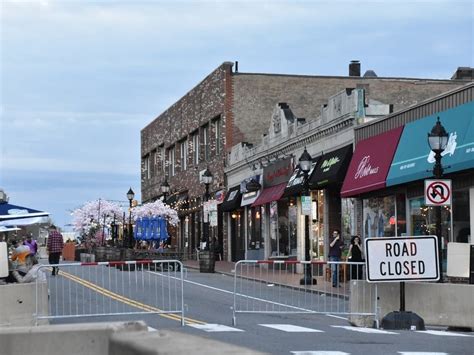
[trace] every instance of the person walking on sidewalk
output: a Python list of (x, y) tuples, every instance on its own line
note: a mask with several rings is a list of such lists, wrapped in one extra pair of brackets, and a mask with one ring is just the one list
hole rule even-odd
[[(338, 262), (341, 260), (342, 250), (344, 246), (343, 242), (342, 242), (339, 230), (334, 230), (331, 239), (330, 237), (329, 252), (329, 261)], [(339, 265), (336, 263), (331, 264), (332, 280), (332, 286), (337, 288), (338, 284), (338, 271)]]
[[(47, 248), (49, 255), (49, 264), (59, 264), (60, 256), (62, 252), (63, 246), (63, 237), (61, 233), (57, 231), (56, 227), (53, 225), (51, 225), (47, 243)], [(58, 266), (52, 268), (52, 277), (58, 274)]]

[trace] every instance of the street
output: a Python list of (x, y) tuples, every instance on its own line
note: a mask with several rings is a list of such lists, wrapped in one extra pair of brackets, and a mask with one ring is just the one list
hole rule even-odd
[[(204, 274), (194, 270), (186, 270), (184, 282), (184, 297), (186, 325), (181, 327), (180, 318), (174, 314), (149, 314), (69, 318), (53, 319), (52, 323), (62, 323), (123, 320), (144, 320), (149, 326), (151, 332), (155, 329), (171, 329), (245, 347), (259, 351), (274, 354), (421, 354), (472, 354), (474, 347), (474, 333), (449, 332), (444, 329), (432, 329), (428, 327), (426, 331), (385, 331), (380, 329), (352, 327), (344, 317), (331, 315), (311, 314), (281, 314), (275, 315), (262, 313), (238, 314), (236, 325), (232, 326), (233, 285), (233, 277), (223, 274)], [(145, 305), (153, 305), (155, 294), (153, 290), (157, 286), (151, 281), (146, 281), (140, 294), (119, 297), (114, 293), (107, 294), (108, 298), (115, 298), (114, 303), (126, 303), (127, 310), (136, 309), (149, 310)], [(87, 300), (90, 310), (99, 310), (102, 304), (99, 297)], [(73, 292), (81, 292), (81, 288), (93, 288), (94, 282), (85, 281), (79, 284)], [(53, 300), (57, 297), (71, 298), (70, 294), (57, 291), (58, 295), (50, 294)], [(159, 277), (161, 272), (145, 271), (146, 276)], [(134, 278), (134, 272), (122, 272), (124, 278)], [(53, 280), (50, 276), (50, 282), (61, 283), (61, 276)], [(65, 306), (69, 302), (63, 302), (58, 298), (57, 303)], [(104, 275), (93, 280), (99, 284)], [(63, 312), (53, 306), (51, 312)], [(60, 288), (50, 287), (53, 293)], [(270, 293), (274, 286), (267, 285)], [(102, 272), (109, 272), (107, 268), (101, 268)], [(79, 281), (75, 275), (74, 283)], [(255, 299), (254, 302), (264, 303)], [(247, 281), (250, 285), (254, 281)]]

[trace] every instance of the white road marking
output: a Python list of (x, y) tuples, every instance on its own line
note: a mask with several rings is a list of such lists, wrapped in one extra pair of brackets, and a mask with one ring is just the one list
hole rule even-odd
[(151, 332), (156, 331), (158, 330), (152, 327), (148, 326), (148, 331)]
[(433, 335), (446, 336), (467, 337), (473, 337), (473, 335), (459, 333), (455, 333), (446, 331), (428, 330), (424, 330), (426, 331), (417, 331), (420, 333), (428, 334)]
[(227, 326), (226, 325), (216, 324), (188, 324), (188, 326), (208, 332), (243, 332), (244, 330)]
[(391, 332), (383, 330), (370, 328), (357, 327), (349, 326), (343, 326), (333, 325), (330, 327), (339, 328), (340, 328), (357, 332), (365, 333), (382, 334), (394, 334), (396, 335), (400, 333)]
[(258, 324), (261, 326), (275, 329), (280, 330), (286, 332), (322, 332), (324, 331), (309, 328), (303, 327), (287, 324)]
[(297, 355), (350, 355), (350, 353), (343, 352), (337, 351), (290, 351), (290, 353)]
[(434, 352), (398, 352), (399, 354), (406, 355), (448, 355), (448, 353)]

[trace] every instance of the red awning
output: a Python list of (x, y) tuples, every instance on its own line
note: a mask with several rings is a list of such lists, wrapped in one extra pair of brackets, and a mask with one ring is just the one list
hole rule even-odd
[(341, 190), (341, 197), (348, 197), (375, 190), (385, 187), (386, 178), (402, 132), (404, 127), (400, 127), (359, 142), (356, 147)]
[(280, 184), (271, 187), (265, 188), (257, 199), (252, 205), (252, 207), (259, 206), (270, 202), (279, 200), (282, 196), (284, 192), (287, 182)]

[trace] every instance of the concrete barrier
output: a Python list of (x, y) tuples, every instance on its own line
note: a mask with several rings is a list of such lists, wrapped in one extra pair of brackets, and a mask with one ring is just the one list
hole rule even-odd
[(137, 332), (143, 332), (148, 328), (144, 322), (130, 322), (126, 323), (92, 323), (57, 325), (49, 325), (33, 327), (20, 327), (0, 328), (0, 355), (23, 355), (27, 354), (48, 355), (61, 355), (65, 354), (86, 355), (98, 355), (109, 354), (109, 340), (112, 334), (119, 333), (121, 336), (125, 334), (137, 334)]
[(112, 335), (109, 349), (109, 355), (155, 355), (164, 354), (171, 355), (176, 354), (211, 355), (230, 354), (255, 355), (264, 353), (259, 352), (242, 347), (200, 337), (173, 331), (157, 331), (153, 332), (134, 334), (116, 334)]
[[(12, 284), (0, 285), (0, 327), (11, 326), (29, 326), (35, 324), (36, 303), (36, 283), (27, 283), (23, 284), (13, 283)], [(39, 310), (40, 314), (48, 314), (48, 292), (47, 283), (38, 283), (39, 303)], [(43, 320), (41, 324), (47, 324), (47, 320)]]
[[(405, 307), (406, 311), (411, 311), (423, 318), (426, 325), (438, 326), (474, 328), (474, 286), (463, 284), (412, 282), (405, 282)], [(398, 311), (400, 307), (399, 290), (400, 283), (377, 283), (378, 303), (378, 320), (380, 321), (387, 314), (392, 311)], [(351, 309), (359, 309), (373, 310), (374, 304), (366, 301), (361, 305), (363, 298), (362, 290), (366, 287), (374, 288), (376, 284), (371, 284), (363, 286), (367, 281), (351, 281)], [(361, 326), (368, 326), (372, 322), (366, 317), (362, 317), (352, 316), (349, 320), (356, 325)]]

